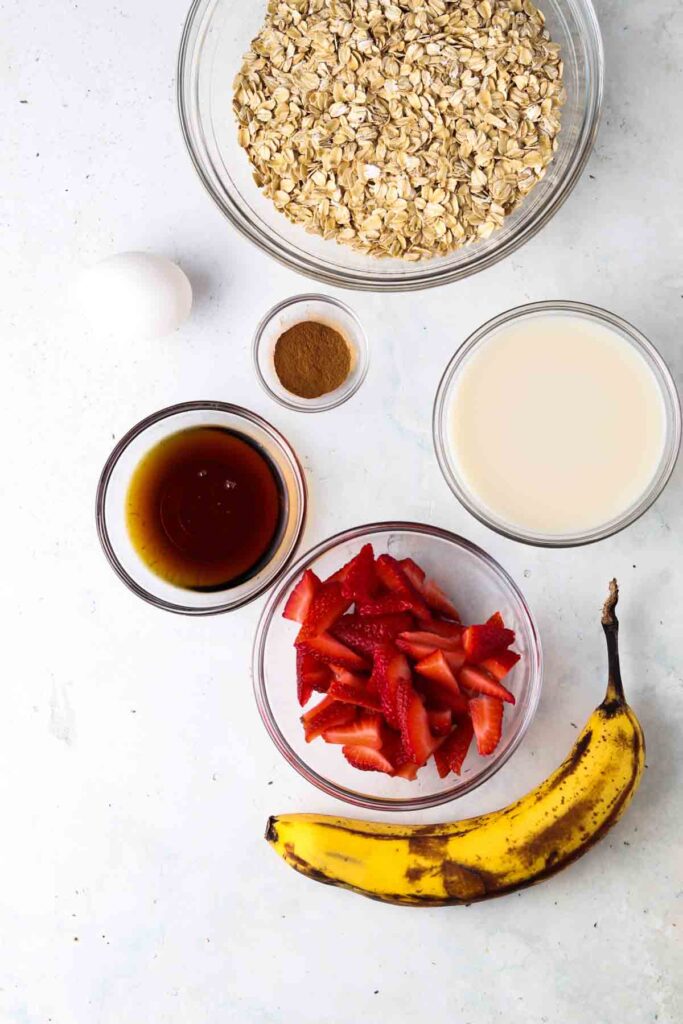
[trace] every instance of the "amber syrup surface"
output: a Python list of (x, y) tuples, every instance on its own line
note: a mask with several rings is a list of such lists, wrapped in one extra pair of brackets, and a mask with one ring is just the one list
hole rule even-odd
[(283, 516), (283, 493), (279, 479), (268, 457), (247, 438), (222, 428), (199, 427), (182, 431), (163, 440), (145, 455), (134, 472), (126, 498), (126, 521), (132, 543), (141, 558), (156, 575), (183, 589), (207, 591), (226, 589), (250, 578), (267, 562), (278, 540)]

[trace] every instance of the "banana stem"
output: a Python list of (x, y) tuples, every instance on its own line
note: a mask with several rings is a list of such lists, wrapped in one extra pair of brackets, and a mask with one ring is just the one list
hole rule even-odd
[(619, 623), (615, 611), (619, 598), (619, 591), (617, 582), (614, 578), (609, 585), (609, 595), (603, 607), (602, 623), (606, 638), (608, 654), (609, 677), (606, 698), (606, 702), (626, 703), (621, 675), (618, 643)]

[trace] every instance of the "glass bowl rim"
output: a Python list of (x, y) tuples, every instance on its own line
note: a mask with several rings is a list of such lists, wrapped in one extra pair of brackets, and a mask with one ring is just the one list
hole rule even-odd
[[(681, 400), (669, 367), (653, 343), (634, 326), (616, 314), (597, 306), (572, 300), (544, 300), (511, 308), (491, 318), (474, 331), (458, 348), (449, 361), (438, 385), (433, 408), (432, 423), (433, 441), (438, 463), (448, 487), (465, 509), (482, 524), (503, 537), (532, 547), (560, 549), (586, 546), (614, 536), (637, 521), (654, 505), (665, 489), (674, 471), (681, 449)], [(582, 533), (554, 536), (534, 534), (502, 525), (488, 516), (486, 512), (461, 486), (450, 466), (446, 452), (445, 430), (450, 389), (466, 358), (497, 329), (512, 321), (543, 312), (572, 312), (616, 329), (630, 338), (635, 349), (643, 353), (648, 365), (656, 367), (657, 382), (664, 398), (669, 398), (666, 421), (672, 436), (663, 456), (665, 460), (651, 488), (631, 510), (611, 523)]]
[[(252, 654), (252, 676), (255, 699), (263, 723), (271, 739), (285, 760), (307, 781), (328, 795), (347, 804), (376, 811), (399, 812), (423, 810), (441, 806), (473, 791), (493, 777), (510, 759), (522, 742), (536, 714), (543, 683), (543, 651), (538, 627), (524, 595), (509, 573), (490, 555), (476, 544), (448, 530), (416, 522), (399, 520), (370, 523), (341, 531), (322, 541), (301, 555), (271, 592), (259, 620), (254, 638)], [(487, 765), (478, 777), (450, 789), (424, 797), (390, 799), (365, 795), (338, 785), (316, 772), (293, 750), (282, 733), (271, 709), (265, 682), (264, 663), (265, 646), (277, 606), (298, 574), (319, 557), (340, 544), (386, 532), (408, 532), (445, 541), (472, 554), (508, 586), (518, 602), (529, 629), (531, 644), (529, 655), (530, 674), (527, 689), (530, 699), (516, 736), (507, 749)]]
[(236, 230), (262, 251), (282, 265), (326, 285), (352, 290), (385, 293), (414, 291), (441, 286), (473, 276), (511, 255), (534, 237), (556, 214), (573, 191), (584, 170), (592, 150), (600, 123), (604, 99), (605, 57), (600, 25), (592, 0), (570, 0), (579, 4), (585, 19), (584, 41), (589, 51), (586, 102), (573, 155), (562, 177), (524, 228), (513, 233), (504, 242), (483, 254), (476, 255), (476, 245), (471, 247), (474, 255), (457, 266), (446, 264), (430, 271), (431, 260), (416, 264), (414, 270), (378, 277), (370, 271), (352, 271), (342, 268), (324, 268), (303, 250), (297, 251), (285, 241), (276, 240), (260, 228), (228, 192), (226, 198), (219, 194), (205, 167), (206, 156), (195, 143), (193, 122), (196, 87), (194, 67), (196, 55), (190, 44), (196, 48), (195, 32), (210, 6), (223, 0), (192, 0), (183, 28), (178, 52), (176, 84), (176, 103), (181, 132), (191, 161), (204, 188), (218, 208)]
[[(256, 329), (252, 346), (253, 361), (258, 381), (268, 396), (284, 407), (297, 412), (312, 414), (329, 411), (339, 407), (352, 398), (358, 391), (366, 379), (370, 362), (370, 353), (368, 337), (362, 322), (354, 310), (340, 299), (320, 293), (303, 293), (292, 296), (277, 303), (264, 314)], [(284, 310), (308, 302), (316, 302), (333, 306), (340, 310), (354, 322), (360, 341), (358, 345), (359, 372), (351, 387), (346, 387), (346, 382), (334, 391), (315, 400), (299, 399), (295, 396), (290, 400), (272, 389), (262, 373), (259, 361), (259, 356), (265, 331), (273, 319)], [(312, 406), (314, 401), (319, 401), (320, 405)]]
[[(231, 612), (250, 604), (281, 579), (297, 553), (307, 517), (308, 495), (305, 475), (297, 454), (279, 430), (258, 414), (236, 404), (210, 400), (194, 400), (175, 404), (148, 415), (127, 431), (116, 444), (106, 461), (99, 478), (95, 506), (97, 535), (107, 560), (121, 581), (140, 598), (155, 607), (176, 614), (197, 617), (204, 617)], [(249, 421), (269, 435), (291, 466), (295, 480), (300, 509), (290, 550), (274, 577), (265, 580), (255, 591), (246, 593), (240, 600), (226, 601), (204, 608), (198, 608), (169, 601), (152, 594), (129, 574), (118, 559), (107, 525), (106, 501), (112, 476), (120, 458), (132, 442), (149, 428), (167, 419), (189, 413), (202, 411), (224, 413)]]

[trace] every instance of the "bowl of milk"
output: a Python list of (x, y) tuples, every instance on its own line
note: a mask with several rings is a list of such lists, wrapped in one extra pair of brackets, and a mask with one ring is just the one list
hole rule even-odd
[(479, 328), (454, 355), (439, 385), (434, 410), (434, 436), (437, 458), (449, 486), (461, 503), (481, 522), (509, 538), (537, 546), (564, 547), (596, 542), (630, 525), (656, 501), (672, 474), (681, 445), (681, 405), (672, 375), (654, 346), (635, 328), (610, 312), (570, 301), (534, 303), (505, 312)]

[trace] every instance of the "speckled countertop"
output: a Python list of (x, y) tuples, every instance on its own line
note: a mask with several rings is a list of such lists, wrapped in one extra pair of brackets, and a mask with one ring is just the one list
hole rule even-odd
[[(640, 327), (658, 345), (681, 384), (683, 303), (683, 143), (676, 112), (683, 85), (683, 16), (679, 1), (597, 0), (609, 59), (606, 110), (596, 150), (574, 195), (546, 229), (517, 255), (468, 282), (427, 294), (346, 297), (362, 317), (372, 341), (371, 375), (353, 403), (312, 421), (274, 406), (256, 384), (248, 345), (264, 308), (309, 285), (261, 256), (229, 228), (201, 190), (182, 145), (174, 105), (175, 58), (186, 0), (99, 1), (0, 2), (1, 263), (2, 629), (0, 928), (0, 1021), (4, 1024), (341, 1024), (354, 1020), (472, 1024), (679, 1024), (683, 1017), (683, 698), (681, 656), (683, 466), (654, 510), (628, 531), (592, 549), (542, 553), (486, 532), (452, 501), (431, 451), (430, 410), (437, 381), (453, 349), (484, 319), (521, 301), (565, 297), (609, 307)], [(541, 626), (548, 668), (540, 710), (520, 751), (497, 778), (450, 810), (457, 816), (500, 806), (552, 771), (601, 694), (606, 661), (597, 615), (609, 576), (620, 577), (624, 676), (649, 740), (648, 770), (633, 808), (603, 844), (557, 879), (517, 896), (465, 909), (415, 912), (382, 906), (309, 883), (278, 862), (261, 838), (268, 813), (292, 810), (339, 810), (284, 766), (259, 721), (249, 681), (250, 642), (261, 603), (232, 616), (202, 621), (171, 618), (140, 603), (121, 586), (101, 556), (93, 527), (93, 499), (98, 473), (113, 442), (136, 420), (167, 403), (210, 396), (251, 406), (285, 431), (305, 462), (313, 495), (306, 545), (354, 523), (398, 516), (449, 527), (486, 547), (523, 586)], [(79, 264), (134, 247), (162, 252), (181, 261), (197, 288), (195, 315), (177, 335), (159, 342), (103, 347), (75, 318), (64, 298)]]

